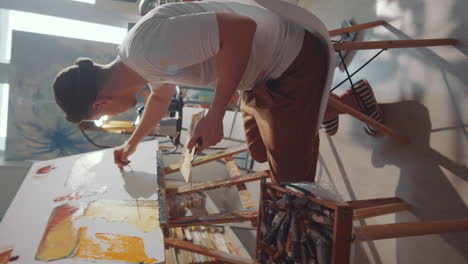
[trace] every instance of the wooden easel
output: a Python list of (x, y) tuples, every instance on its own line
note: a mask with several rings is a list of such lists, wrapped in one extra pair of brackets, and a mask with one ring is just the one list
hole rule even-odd
[[(443, 38), (439, 39), (428, 39), (406, 40), (377, 41), (352, 42), (346, 43), (338, 43), (334, 45), (335, 50), (353, 50), (376, 49), (382, 49), (405, 48), (419, 47), (440, 46), (451, 46), (456, 45), (457, 41), (455, 39), (447, 38)], [(342, 34), (356, 32), (379, 26), (384, 26), (389, 23), (383, 20), (376, 21), (360, 24), (355, 25), (348, 27), (338, 29), (329, 31), (331, 37), (337, 36)]]
[[(385, 224), (352, 227), (352, 221), (408, 210), (412, 207), (398, 197), (350, 201), (342, 203), (311, 197), (313, 201), (335, 210), (336, 214), (333, 247), (332, 264), (343, 264), (350, 263), (351, 244), (355, 241), (363, 241), (414, 236), (452, 232), (468, 232), (468, 219), (460, 219), (437, 221)], [(162, 201), (177, 194), (188, 194), (233, 186), (237, 187), (245, 210), (223, 214), (216, 214), (200, 217), (194, 216), (167, 218), (167, 222), (162, 222), (166, 229), (179, 227), (202, 226), (236, 222), (252, 222), (256, 224), (261, 218), (248, 192), (245, 187), (245, 183), (255, 181), (267, 179), (270, 175), (268, 171), (242, 175), (234, 163), (233, 156), (247, 150), (245, 144), (216, 153), (200, 157), (193, 162), (193, 167), (213, 161), (224, 159), (232, 178), (194, 184), (191, 189), (187, 186), (182, 186), (170, 191), (160, 187), (160, 197)], [(178, 238), (166, 236), (165, 240), (166, 246), (208, 256), (222, 262), (249, 264), (258, 263), (254, 260), (250, 259), (203, 246)], [(165, 183), (165, 175), (178, 171), (179, 164), (175, 164), (165, 167), (160, 167), (159, 173), (164, 177), (157, 177), (161, 180), (160, 185)], [(263, 183), (262, 188), (262, 194), (265, 186), (286, 193), (290, 193), (299, 196), (305, 195), (270, 183)], [(164, 208), (163, 214), (169, 216), (168, 212), (171, 208)], [(162, 165), (162, 160), (157, 163)]]
[[(169, 174), (179, 171), (180, 163), (158, 168), (159, 189), (160, 191), (159, 196), (161, 201), (166, 201), (174, 196), (178, 194), (189, 194), (202, 192), (215, 189), (233, 186), (237, 188), (244, 210), (222, 214), (216, 214), (206, 215), (202, 217), (196, 216), (170, 217), (170, 210), (169, 206), (163, 206), (160, 212), (165, 218), (160, 220), (162, 226), (166, 231), (166, 236), (165, 240), (166, 246), (195, 253), (204, 255), (226, 263), (231, 263), (252, 264), (257, 262), (254, 260), (232, 254), (227, 253), (218, 249), (211, 248), (186, 241), (178, 237), (170, 236), (168, 229), (197, 226), (206, 226), (218, 224), (238, 222), (252, 222), (254, 227), (258, 218), (258, 212), (256, 207), (253, 202), (247, 189), (245, 183), (261, 180), (270, 177), (269, 171), (247, 174), (241, 174), (238, 168), (235, 164), (233, 156), (240, 153), (247, 151), (246, 144), (242, 145), (212, 154), (198, 157), (193, 161), (192, 166), (196, 166), (217, 160), (224, 159), (231, 178), (194, 184), (191, 187), (186, 185), (171, 190), (166, 188), (165, 177)], [(162, 159), (159, 159), (158, 166), (162, 163)]]
[[(457, 44), (456, 39), (445, 38), (441, 39), (427, 39), (405, 40), (372, 41), (354, 42), (346, 42), (334, 43), (335, 51), (350, 50), (384, 49), (383, 50), (399, 48), (429, 47), (432, 46), (453, 46)], [(362, 121), (387, 134), (403, 144), (409, 144), (410, 140), (409, 137), (401, 135), (400, 133), (389, 127), (379, 122), (374, 120), (334, 98), (330, 97), (329, 100), (330, 105), (340, 111), (348, 114)], [(382, 20), (354, 25), (349, 27), (328, 31), (331, 37), (349, 33), (356, 32), (379, 26), (383, 26), (387, 24), (387, 22)]]
[[(385, 239), (435, 234), (454, 232), (468, 232), (468, 218), (463, 219), (458, 219), (435, 221), (414, 222), (386, 224), (371, 225), (353, 228), (356, 241), (364, 241)], [(354, 219), (361, 219), (388, 214), (401, 211), (409, 210), (411, 206), (399, 198), (394, 197), (390, 198), (386, 198), (366, 200), (358, 200), (348, 202), (349, 206), (353, 209)]]

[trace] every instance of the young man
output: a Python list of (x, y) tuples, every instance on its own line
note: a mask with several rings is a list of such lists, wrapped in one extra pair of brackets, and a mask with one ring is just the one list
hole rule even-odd
[(69, 121), (77, 123), (83, 120), (121, 113), (134, 105), (137, 91), (148, 82), (153, 91), (148, 99), (141, 123), (127, 142), (114, 150), (115, 163), (121, 168), (129, 163), (128, 157), (136, 150), (137, 145), (160, 120), (166, 112), (176, 84), (216, 87), (213, 101), (208, 113), (196, 126), (186, 147), (193, 148), (201, 137), (203, 149), (216, 144), (224, 137), (222, 121), (229, 101), (236, 89), (241, 92), (243, 114), (247, 144), (252, 157), (259, 162), (268, 161), (274, 178), (277, 182), (292, 181), (314, 181), (318, 152), (318, 138), (316, 129), (321, 98), (327, 71), (327, 52), (318, 37), (306, 31), (300, 26), (263, 8), (232, 2), (212, 2), (205, 1), (167, 4), (156, 8), (148, 13), (132, 28), (119, 48), (117, 59), (107, 65), (98, 65), (87, 59), (79, 59), (75, 64), (59, 73), (53, 86), (57, 103), (64, 111)]

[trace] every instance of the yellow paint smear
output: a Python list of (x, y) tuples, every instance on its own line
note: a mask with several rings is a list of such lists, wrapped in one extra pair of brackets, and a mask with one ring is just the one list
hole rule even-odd
[[(96, 240), (91, 235), (87, 234), (87, 228), (84, 227), (80, 229), (80, 235), (78, 248), (74, 257), (96, 260), (107, 260), (124, 261), (132, 263), (143, 263), (147, 264), (156, 263), (157, 260), (153, 258), (148, 258), (145, 251), (144, 241), (140, 238), (115, 234), (95, 233)], [(108, 247), (103, 250), (103, 246)]]
[(48, 224), (47, 228), (36, 255), (36, 259), (45, 261), (49, 261), (68, 257), (72, 254), (77, 244), (78, 236), (78, 232), (73, 223), (75, 212), (79, 209), (68, 205), (63, 205), (55, 208)]
[(76, 245), (77, 238), (77, 234), (70, 219), (67, 219), (57, 225), (49, 234), (46, 238), (44, 247), (38, 253), (36, 257), (38, 259), (48, 261), (64, 258), (70, 255), (73, 251)]
[(150, 232), (159, 227), (159, 222), (158, 201), (119, 201), (102, 200), (91, 203), (85, 211), (84, 215), (92, 219), (99, 217), (101, 217), (109, 221), (121, 221), (126, 222), (135, 226), (144, 232)]

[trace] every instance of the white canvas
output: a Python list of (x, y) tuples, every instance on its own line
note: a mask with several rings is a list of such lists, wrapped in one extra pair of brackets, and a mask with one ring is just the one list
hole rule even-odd
[[(125, 168), (125, 176), (121, 173), (113, 161), (113, 149), (109, 149), (52, 160), (39, 162), (33, 165), (0, 225), (0, 248), (14, 247), (13, 255), (20, 257), (15, 263), (22, 264), (45, 263), (34, 259), (39, 246), (52, 211), (56, 207), (71, 201), (53, 202), (57, 197), (64, 196), (80, 190), (90, 190), (90, 195), (73, 202), (86, 203), (98, 200), (128, 200), (133, 201), (158, 200), (157, 189), (157, 175), (156, 152), (158, 148), (157, 140), (140, 144), (135, 154), (131, 156), (131, 165), (134, 171), (130, 172), (129, 167)], [(157, 263), (164, 262), (164, 243), (162, 231), (158, 228), (146, 234), (134, 226), (125, 222), (114, 221), (110, 222), (100, 218), (93, 220), (85, 219), (79, 224), (85, 224), (90, 232), (97, 232), (118, 234), (139, 237), (144, 240), (147, 257), (158, 259)], [(63, 259), (52, 261), (52, 263), (65, 264), (70, 263), (116, 263), (97, 260), (88, 261), (81, 259)], [(46, 175), (39, 175), (35, 172), (40, 168), (51, 164), (53, 169)]]

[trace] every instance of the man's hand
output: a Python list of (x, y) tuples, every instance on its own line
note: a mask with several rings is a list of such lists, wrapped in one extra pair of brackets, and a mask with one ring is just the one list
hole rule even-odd
[(207, 115), (200, 120), (196, 125), (192, 133), (190, 140), (187, 145), (187, 149), (191, 149), (196, 146), (197, 142), (201, 138), (202, 145), (198, 147), (197, 151), (200, 151), (209, 147), (215, 145), (221, 141), (223, 137), (223, 117), (224, 113), (219, 114), (210, 109)]
[(114, 163), (121, 169), (129, 163), (128, 157), (134, 153), (138, 144), (159, 122), (166, 113), (171, 100), (172, 94), (173, 96), (176, 87), (172, 84), (164, 84), (151, 93), (148, 98), (142, 118), (140, 123), (126, 143), (114, 150)]
[(127, 142), (121, 146), (114, 149), (114, 163), (122, 170), (124, 166), (128, 165), (130, 162), (128, 159), (129, 156), (133, 154), (136, 150), (136, 145), (130, 144)]

